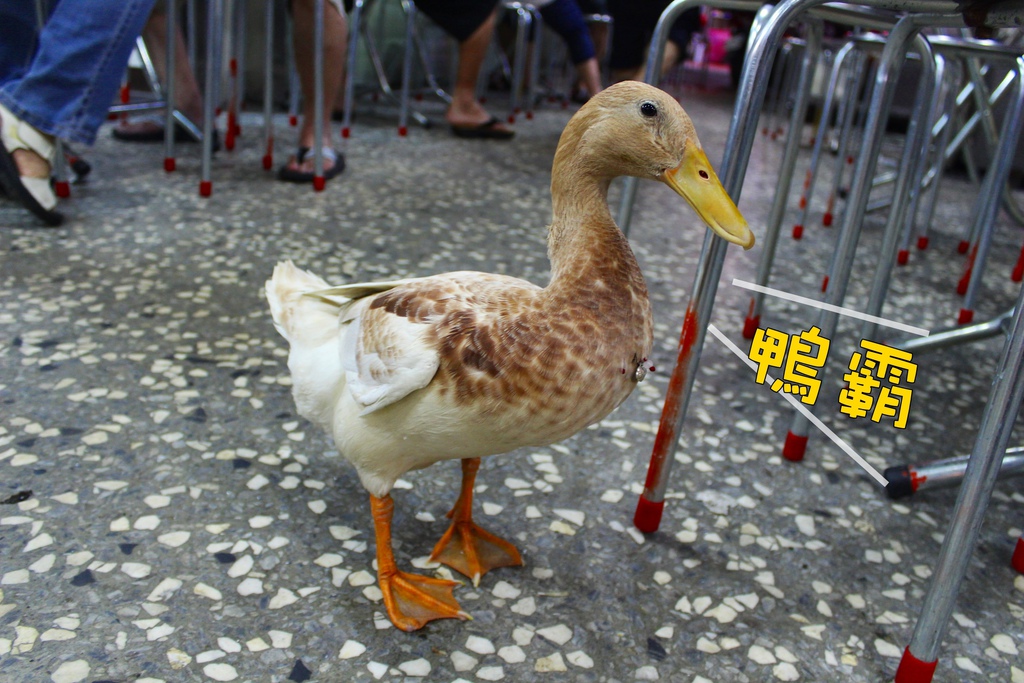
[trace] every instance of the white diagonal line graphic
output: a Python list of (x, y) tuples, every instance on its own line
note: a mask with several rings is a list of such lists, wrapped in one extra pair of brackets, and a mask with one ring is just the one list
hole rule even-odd
[(930, 334), (929, 330), (909, 325), (895, 321), (863, 313), (849, 308), (841, 307), (771, 288), (740, 280), (734, 278), (732, 285), (787, 300), (862, 320), (875, 323), (879, 325), (922, 336), (926, 336)]

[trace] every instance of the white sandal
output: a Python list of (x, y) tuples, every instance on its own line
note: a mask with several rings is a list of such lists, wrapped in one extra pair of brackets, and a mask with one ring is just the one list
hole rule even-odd
[(55, 155), (55, 146), (51, 137), (45, 135), (29, 124), (21, 120), (0, 103), (0, 168), (0, 181), (9, 197), (21, 202), (24, 206), (48, 224), (54, 226), (59, 225), (64, 218), (60, 213), (53, 210), (57, 203), (57, 198), (51, 186), (49, 174), (44, 178), (29, 177), (21, 175), (13, 156), (14, 151), (21, 149), (31, 151), (37, 154), (53, 168)]

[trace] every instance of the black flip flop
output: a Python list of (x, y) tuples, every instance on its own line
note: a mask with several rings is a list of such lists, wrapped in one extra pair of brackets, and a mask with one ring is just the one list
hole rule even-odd
[(457, 137), (473, 139), (487, 139), (506, 140), (510, 139), (515, 135), (514, 131), (499, 128), (495, 127), (501, 122), (494, 116), (480, 124), (467, 126), (463, 125), (451, 125), (452, 133)]
[(0, 182), (7, 197), (22, 204), (27, 209), (38, 217), (49, 226), (55, 227), (62, 224), (64, 217), (60, 212), (44, 208), (21, 182), (21, 176), (13, 156), (0, 141)]
[[(296, 183), (312, 183), (314, 179), (314, 173), (297, 170), (288, 167), (290, 162), (280, 166), (277, 176), (279, 180)], [(324, 180), (329, 180), (340, 174), (345, 168), (345, 157), (332, 148), (324, 147), (324, 158), (329, 159), (332, 155), (334, 164), (330, 169), (324, 169)], [(301, 165), (307, 158), (311, 158), (312, 150), (308, 147), (299, 147), (295, 156), (296, 163)]]

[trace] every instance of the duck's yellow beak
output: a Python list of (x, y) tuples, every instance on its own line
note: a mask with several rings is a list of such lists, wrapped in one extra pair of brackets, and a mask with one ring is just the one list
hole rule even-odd
[(703, 221), (718, 235), (730, 242), (740, 245), (745, 249), (749, 249), (754, 245), (755, 239), (744, 218), (722, 185), (702, 149), (695, 145), (689, 145), (679, 166), (664, 173), (662, 178), (666, 184), (688, 201)]

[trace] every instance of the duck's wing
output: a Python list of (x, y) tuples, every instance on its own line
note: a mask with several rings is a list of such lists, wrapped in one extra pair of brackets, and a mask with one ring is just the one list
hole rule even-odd
[(349, 391), (362, 407), (362, 413), (367, 414), (392, 404), (425, 387), (433, 380), (446, 355), (461, 358), (459, 365), (468, 364), (466, 371), (474, 375), (478, 365), (491, 363), (490, 355), (501, 354), (503, 334), (494, 323), (507, 315), (508, 296), (533, 295), (539, 288), (522, 280), (483, 273), (459, 272), (417, 279), (333, 288), (314, 295), (348, 297), (357, 293), (374, 292), (342, 308), (340, 322), (344, 327), (341, 355)]
[(436, 374), (440, 362), (437, 347), (432, 343), (433, 333), (428, 321), (418, 321), (395, 315), (375, 306), (375, 298), (365, 297), (342, 313), (341, 323), (345, 328), (342, 336), (340, 353), (348, 390), (362, 408), (361, 414), (365, 415), (401, 400), (413, 392), (427, 386)]
[(440, 354), (437, 342), (437, 326), (451, 308), (464, 305), (465, 296), (464, 287), (443, 276), (385, 282), (353, 284), (309, 293), (325, 299), (343, 298), (352, 301), (341, 309), (340, 322), (345, 329), (341, 341), (341, 357), (348, 390), (361, 407), (364, 415), (388, 406), (427, 386), (434, 377), (440, 364)]
[(354, 283), (330, 287), (313, 289), (304, 293), (305, 296), (323, 299), (340, 305), (369, 296), (387, 291), (396, 287), (415, 282), (417, 278), (388, 281), (361, 283)]

